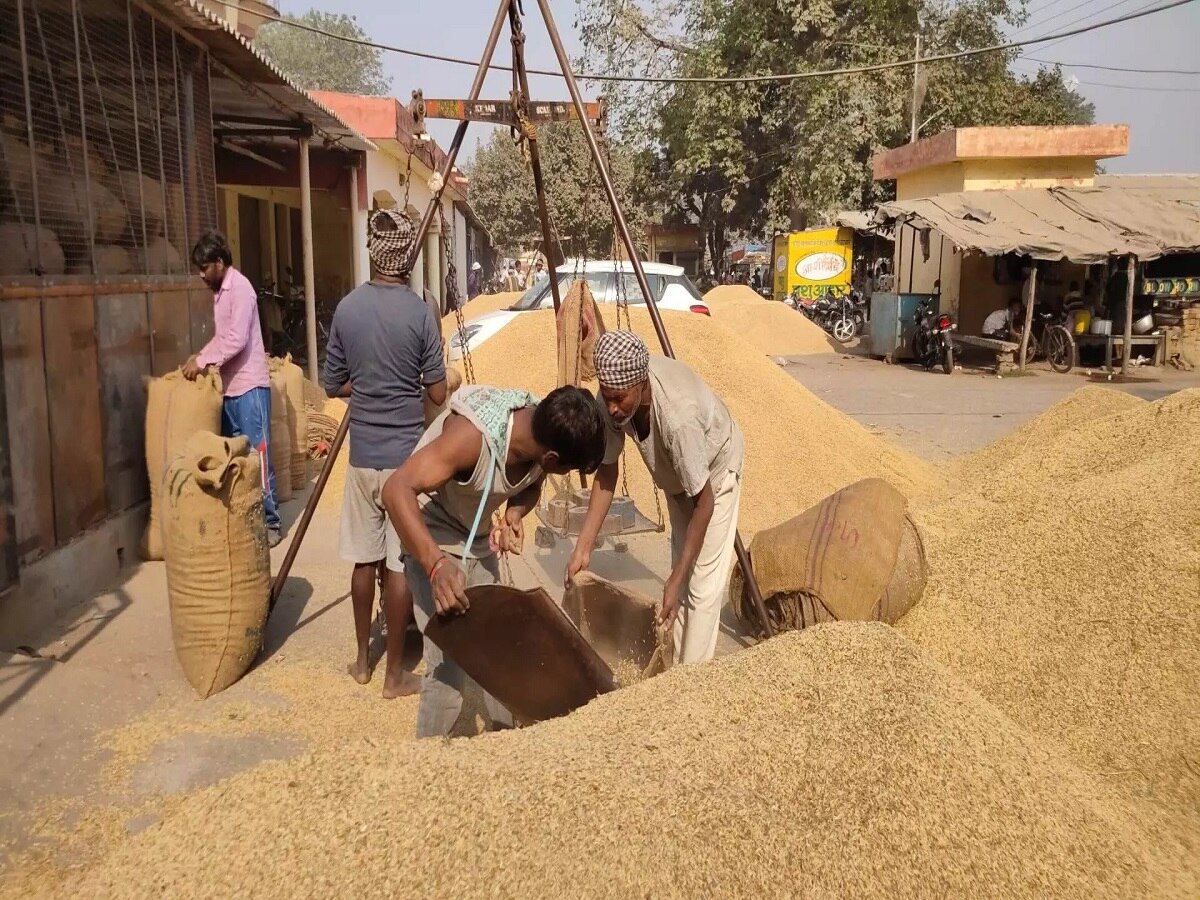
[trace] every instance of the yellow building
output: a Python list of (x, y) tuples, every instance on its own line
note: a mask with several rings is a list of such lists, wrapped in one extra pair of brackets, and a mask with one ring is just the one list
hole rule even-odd
[[(1125, 155), (1128, 148), (1129, 128), (1124, 125), (1044, 126), (960, 128), (880, 153), (872, 160), (876, 180), (894, 180), (899, 202), (967, 192), (1035, 188), (1093, 186), (1098, 160)], [(897, 228), (894, 261), (895, 290), (905, 293), (941, 293), (941, 308), (955, 314), (963, 333), (977, 333), (989, 311), (1003, 306), (1021, 287), (1000, 271), (995, 258), (961, 252), (942, 237), (908, 227)], [(1082, 267), (1060, 273), (1060, 278), (1082, 277)]]

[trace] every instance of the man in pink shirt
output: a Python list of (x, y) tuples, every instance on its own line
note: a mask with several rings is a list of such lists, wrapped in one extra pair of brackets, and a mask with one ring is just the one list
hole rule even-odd
[(270, 462), (270, 395), (268, 370), (261, 331), (256, 292), (245, 276), (232, 266), (232, 255), (225, 237), (218, 232), (210, 231), (204, 234), (193, 248), (191, 258), (201, 277), (214, 294), (215, 334), (200, 352), (191, 356), (182, 367), (184, 376), (193, 380), (209, 367), (216, 366), (219, 370), (224, 392), (222, 423), (223, 437), (246, 436), (259, 453), (263, 480), (263, 502), (270, 545), (276, 546), (283, 536), (276, 498), (276, 477)]

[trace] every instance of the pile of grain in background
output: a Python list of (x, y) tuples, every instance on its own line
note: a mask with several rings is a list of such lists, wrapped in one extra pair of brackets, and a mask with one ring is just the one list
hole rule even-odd
[[(471, 300), (462, 308), (463, 319), (467, 321), (488, 313), (507, 309), (517, 301), (524, 293), (520, 291), (515, 292), (502, 292), (492, 295), (482, 294)], [(442, 317), (442, 327), (443, 337), (447, 338), (458, 330), (457, 316), (452, 312)]]
[[(870, 433), (853, 420), (818, 399), (760, 352), (709, 318), (686, 312), (663, 311), (663, 318), (677, 356), (695, 369), (726, 404), (745, 435), (746, 454), (739, 527), (747, 540), (758, 530), (786, 520), (836, 490), (862, 478), (872, 476), (886, 479), (909, 497), (934, 487), (937, 479), (930, 466)], [(555, 387), (557, 374), (555, 318), (552, 310), (524, 313), (471, 354), (478, 383), (525, 388), (542, 397)], [(630, 492), (640, 511), (653, 519), (655, 507), (650, 478), (633, 444), (626, 451)], [(647, 312), (632, 310), (632, 325), (656, 353), (658, 344)], [(611, 329), (616, 325), (612, 316), (605, 321)]]
[(734, 331), (743, 339), (769, 356), (800, 356), (841, 352), (842, 348), (818, 326), (801, 313), (779, 302), (768, 301), (756, 296), (752, 299), (736, 298), (710, 303), (710, 309), (717, 322)]
[(686, 666), (601, 698), (567, 718), (469, 741), (340, 745), (285, 762), (269, 762), (191, 797), (55, 894), (110, 897), (346, 896), (809, 897), (1194, 897), (1195, 883), (1142, 838), (1136, 822), (1097, 796), (1092, 780), (1058, 759), (1010, 719), (925, 656), (893, 629), (877, 624), (834, 624), (794, 633), (704, 666)]
[(709, 304), (737, 301), (764, 303), (769, 302), (747, 285), (738, 284), (719, 285), (709, 290), (702, 298)]
[(1164, 843), (1180, 841), (1194, 859), (1200, 859), (1200, 467), (1200, 390), (1183, 391), (1153, 403), (1101, 388), (1083, 388), (1000, 441), (958, 461), (952, 468), (960, 487), (954, 495), (917, 511), (931, 566), (925, 597), (899, 624), (906, 634), (1024, 726), (1063, 747), (1078, 766), (1101, 775), (1106, 785), (1124, 797), (1149, 805), (1139, 819)]

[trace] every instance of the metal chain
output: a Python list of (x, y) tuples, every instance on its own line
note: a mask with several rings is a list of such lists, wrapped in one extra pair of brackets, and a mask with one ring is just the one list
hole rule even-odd
[[(458, 301), (457, 288), (457, 282), (452, 263), (448, 263), (447, 288), (447, 293), (450, 297), (456, 320), (457, 328), (462, 355), (464, 378), (467, 384), (475, 384), (475, 375), (468, 340), (462, 306)], [(438, 211), (443, 237), (445, 237), (447, 226), (442, 208), (439, 202)], [(452, 253), (454, 245), (451, 234), (449, 246)], [(446, 349), (447, 361), (449, 353), (449, 346), (447, 341)]]
[(415, 149), (413, 142), (406, 142), (406, 166), (404, 178), (404, 198), (402, 211), (406, 214), (410, 204), (410, 198), (412, 175), (412, 162)]

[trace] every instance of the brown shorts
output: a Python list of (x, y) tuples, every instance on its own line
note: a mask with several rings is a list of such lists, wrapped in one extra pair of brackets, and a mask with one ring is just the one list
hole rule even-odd
[(341, 515), (339, 554), (343, 560), (358, 564), (367, 564), (385, 560), (388, 570), (399, 573), (404, 573), (403, 550), (397, 533), (388, 518), (382, 502), (382, 488), (394, 470), (383, 470), (349, 467), (346, 474)]

